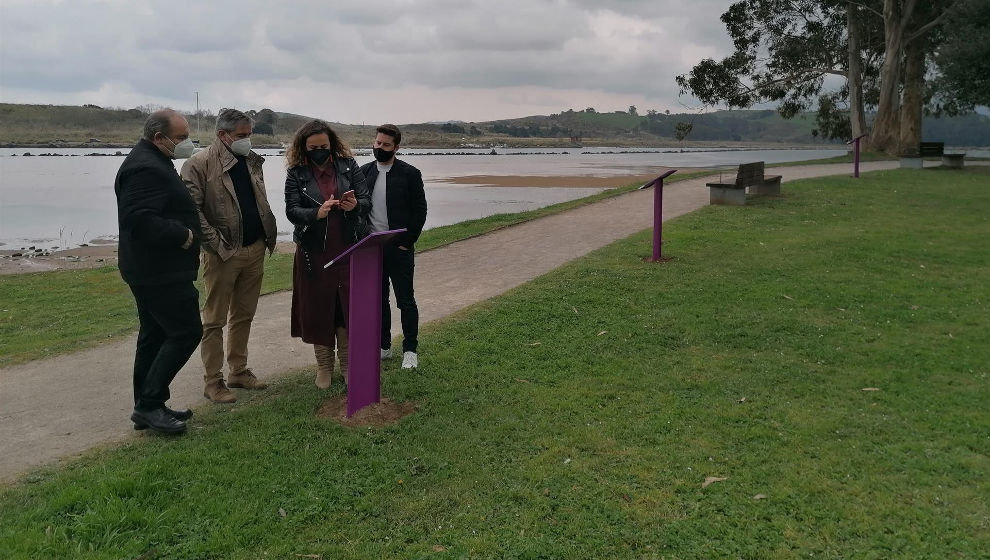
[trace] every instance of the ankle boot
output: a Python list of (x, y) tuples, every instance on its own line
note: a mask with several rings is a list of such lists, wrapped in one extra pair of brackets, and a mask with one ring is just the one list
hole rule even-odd
[(316, 386), (321, 389), (327, 389), (330, 387), (334, 368), (334, 355), (331, 347), (322, 345), (314, 345), (314, 351), (317, 363), (317, 373), (315, 381)]
[(222, 376), (205, 379), (204, 397), (215, 403), (231, 403), (236, 402), (236, 397), (227, 387)]
[(345, 385), (347, 382), (347, 377), (349, 370), (348, 341), (347, 329), (339, 326), (336, 330), (337, 354), (340, 366), (340, 371), (343, 376)]

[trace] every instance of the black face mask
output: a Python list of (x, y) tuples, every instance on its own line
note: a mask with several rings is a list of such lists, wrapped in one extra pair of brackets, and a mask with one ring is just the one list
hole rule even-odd
[(384, 150), (380, 148), (373, 148), (373, 152), (375, 159), (379, 162), (384, 163), (392, 159), (395, 154), (395, 150), (389, 151)]
[(331, 150), (322, 148), (318, 149), (306, 150), (307, 158), (316, 165), (321, 166), (325, 164), (331, 157)]

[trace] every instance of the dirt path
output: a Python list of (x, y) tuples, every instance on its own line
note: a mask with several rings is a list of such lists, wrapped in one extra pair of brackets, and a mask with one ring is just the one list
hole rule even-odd
[[(131, 373), (135, 336), (129, 336), (89, 350), (0, 369), (0, 480), (10, 480), (30, 468), (72, 456), (100, 444), (136, 437), (128, 420), (132, 405)], [(423, 324), (446, 316), (472, 304), (496, 296), (596, 249), (652, 226), (652, 190), (638, 191), (443, 247), (417, 256), (416, 291)], [(250, 341), (251, 367), (264, 379), (288, 370), (315, 364), (310, 346), (289, 337), (288, 315), (291, 293), (283, 292), (261, 298)], [(670, 184), (664, 191), (664, 220), (696, 210), (709, 202), (704, 178)], [(202, 394), (202, 368), (198, 350), (172, 384), (172, 408), (207, 406)], [(784, 175), (784, 193), (788, 180), (849, 173), (850, 164), (776, 168), (773, 173)], [(863, 170), (896, 168), (897, 162), (873, 162), (862, 165)], [(393, 334), (400, 333), (397, 312), (393, 311)], [(420, 363), (429, 363), (429, 349), (424, 347)]]

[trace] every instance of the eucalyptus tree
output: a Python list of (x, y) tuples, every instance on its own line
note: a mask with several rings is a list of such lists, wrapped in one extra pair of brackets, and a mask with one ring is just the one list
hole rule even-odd
[[(707, 105), (725, 104), (731, 108), (743, 108), (762, 103), (777, 103), (780, 114), (787, 118), (816, 107), (820, 133), (829, 138), (859, 136), (866, 133), (866, 112), (876, 109), (868, 144), (872, 149), (896, 154), (915, 149), (921, 137), (921, 117), (927, 94), (928, 61), (947, 35), (944, 25), (957, 2), (987, 3), (981, 0), (743, 0), (733, 3), (721, 17), (733, 42), (734, 51), (721, 61), (704, 59), (687, 74), (676, 77), (682, 93), (690, 93)], [(840, 81), (828, 80), (831, 75)]]
[[(864, 5), (837, 0), (742, 0), (732, 4), (721, 18), (733, 42), (734, 52), (721, 60), (705, 59), (695, 65), (689, 73), (676, 78), (682, 94), (690, 93), (706, 105), (724, 104), (731, 108), (747, 108), (758, 104), (777, 103), (780, 114), (788, 119), (817, 106), (826, 105), (826, 110), (818, 116), (822, 135), (830, 138), (862, 135), (866, 129), (866, 105), (864, 90), (872, 86), (876, 76), (875, 68), (880, 46), (875, 29), (864, 17)], [(849, 113), (849, 118), (836, 118), (836, 109), (841, 106)]]
[(880, 68), (879, 87), (876, 114), (870, 134), (870, 145), (873, 149), (890, 153), (910, 154), (917, 151), (921, 135), (921, 123), (925, 98), (925, 85), (928, 58), (943, 35), (938, 33), (941, 25), (951, 13), (956, 0), (883, 0), (881, 10), (869, 9), (882, 19), (885, 44), (883, 62)]

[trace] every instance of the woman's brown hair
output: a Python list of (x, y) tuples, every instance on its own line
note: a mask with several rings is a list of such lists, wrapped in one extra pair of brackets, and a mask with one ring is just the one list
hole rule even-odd
[(301, 127), (297, 130), (289, 147), (286, 152), (286, 164), (288, 168), (308, 164), (308, 159), (306, 155), (306, 140), (313, 135), (322, 134), (327, 134), (330, 141), (330, 150), (334, 157), (353, 157), (350, 148), (344, 143), (327, 122), (319, 119), (314, 119)]

